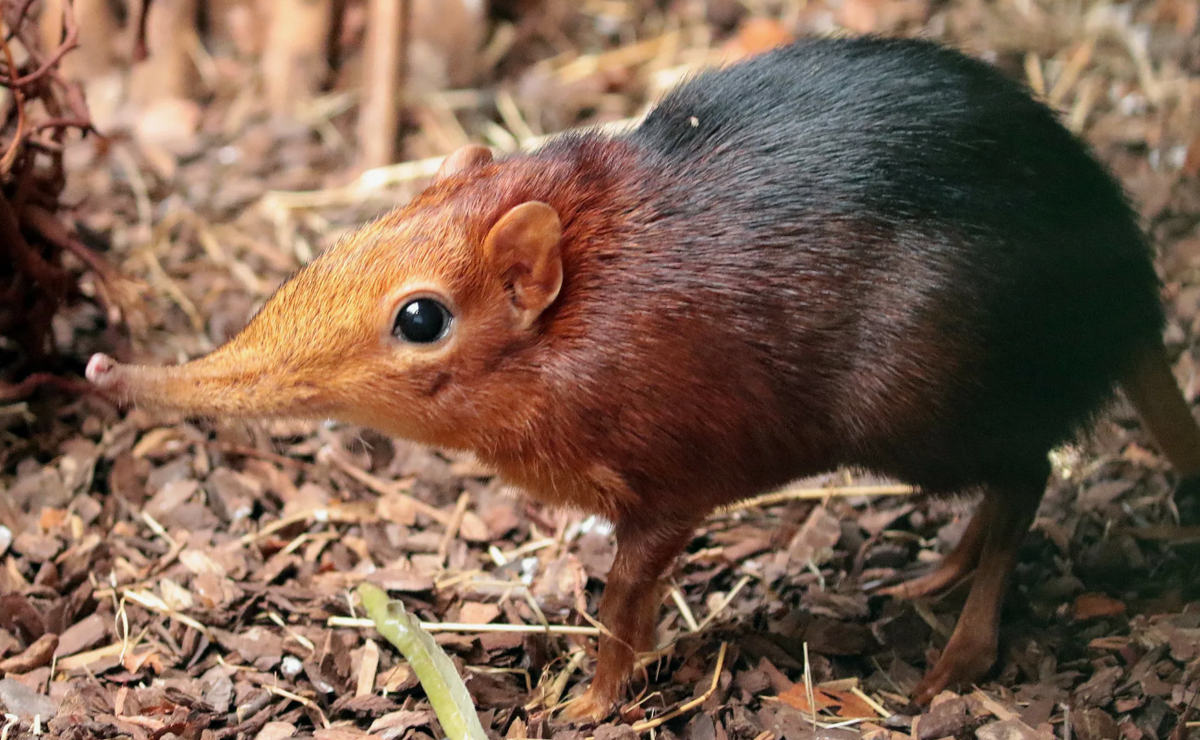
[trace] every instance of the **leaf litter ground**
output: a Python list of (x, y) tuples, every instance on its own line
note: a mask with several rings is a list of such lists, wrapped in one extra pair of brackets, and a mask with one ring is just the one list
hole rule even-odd
[[(909, 693), (948, 636), (964, 594), (916, 604), (871, 595), (871, 588), (926, 569), (953, 546), (968, 519), (972, 502), (914, 499), (890, 482), (841, 471), (800, 483), (786, 495), (712, 515), (670, 575), (657, 630), (663, 651), (647, 660), (619, 722), (571, 730), (551, 708), (581, 691), (591, 672), (595, 607), (614, 548), (604, 522), (541, 508), (506, 488), (469, 458), (425, 450), (363, 430), (318, 423), (199, 423), (117, 411), (97, 399), (46, 395), (0, 409), (0, 695), (7, 737), (38, 727), (51, 737), (216, 738), (441, 738), (441, 730), (412, 672), (363, 622), (350, 593), (363, 579), (384, 587), (430, 627), (464, 674), (486, 729), (503, 737), (624, 738), (639, 734), (712, 740), (800, 740), (804, 738), (1182, 738), (1200, 736), (1200, 533), (1174, 526), (1168, 469), (1120, 400), (1085, 440), (1055, 454), (1056, 475), (1026, 545), (1005, 612), (1001, 662), (982, 685), (943, 695), (924, 713), (904, 714)], [(144, 283), (146, 301), (127, 334), (105, 329), (99, 310), (85, 302), (58, 320), (58, 339), (80, 363), (98, 349), (159, 363), (203, 353), (233, 334), (287, 274), (341, 234), (412, 195), (431, 171), (428, 161), (389, 170), (370, 187), (342, 176), (352, 118), (330, 99), (303, 126), (256, 115), (242, 91), (256, 70), (218, 59), (216, 91), (194, 136), (167, 149), (137, 140), (116, 142), (106, 158), (85, 143), (69, 152), (79, 228), (108, 246), (110, 260)], [(1127, 185), (1158, 245), (1177, 376), (1191, 398), (1199, 387), (1191, 354), (1200, 318), (1200, 133), (1194, 125), (1200, 49), (1188, 3), (1165, 1), (1124, 6), (960, 2), (940, 6), (848, 0), (840, 5), (808, 4), (789, 19), (804, 31), (848, 29), (936, 35), (995, 61), (1048, 96)], [(747, 22), (740, 4), (710, 3), (708, 16), (674, 21), (629, 2), (555, 18), (576, 48), (547, 62), (496, 67), (497, 89), (512, 90), (533, 127), (500, 116), (512, 136), (626, 118), (711, 48), (749, 53), (779, 27)], [(410, 155), (434, 153), (448, 134), (421, 108), (410, 136)], [(626, 7), (640, 34), (636, 42), (597, 32), (603, 14)], [(457, 110), (466, 132), (488, 131), (486, 110)], [(510, 61), (547, 55), (516, 48)]]

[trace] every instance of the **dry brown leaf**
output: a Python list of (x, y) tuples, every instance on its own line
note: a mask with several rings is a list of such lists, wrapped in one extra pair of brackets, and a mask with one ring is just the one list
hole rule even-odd
[[(814, 688), (812, 692), (814, 704), (810, 704), (807, 685), (802, 683), (797, 683), (778, 695), (779, 700), (798, 710), (808, 714), (813, 714), (841, 704), (840, 700), (819, 688)], [(870, 716), (875, 717), (875, 713), (871, 712)]]
[(411, 527), (415, 525), (417, 520), (417, 507), (411, 496), (401, 494), (391, 493), (380, 497), (376, 503), (378, 517), (382, 520)]
[(38, 525), (43, 530), (48, 530), (56, 528), (62, 525), (66, 520), (68, 516), (68, 511), (64, 509), (46, 508), (42, 508)]
[(501, 610), (496, 604), (492, 604), (476, 602), (464, 602), (460, 611), (459, 621), (470, 624), (486, 624), (492, 621), (498, 617)]
[(788, 555), (793, 561), (804, 563), (811, 561), (819, 564), (828, 558), (829, 554), (841, 536), (841, 523), (839, 519), (828, 512), (824, 506), (817, 506), (812, 512), (804, 524), (792, 539), (787, 548)]
[(1126, 610), (1125, 602), (1097, 593), (1085, 593), (1078, 596), (1075, 600), (1072, 607), (1072, 615), (1075, 620), (1080, 621), (1099, 617), (1112, 616), (1123, 614)]
[(879, 714), (865, 701), (854, 693), (847, 691), (838, 691), (823, 689), (823, 693), (836, 701), (839, 705), (835, 712), (836, 716), (848, 719), (863, 718), (861, 719), (878, 718)]
[(467, 510), (463, 515), (459, 528), (459, 535), (464, 539), (470, 542), (485, 542), (489, 541), (491, 537), (489, 529), (487, 525), (480, 516)]
[(142, 652), (127, 652), (122, 662), (123, 667), (131, 673), (138, 673), (145, 669), (150, 671), (156, 675), (161, 675), (164, 669), (163, 661), (161, 656), (156, 650), (149, 650)]

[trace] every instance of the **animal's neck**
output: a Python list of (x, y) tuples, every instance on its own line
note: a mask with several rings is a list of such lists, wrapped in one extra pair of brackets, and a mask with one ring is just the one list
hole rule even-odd
[(631, 235), (641, 229), (632, 221), (648, 178), (653, 178), (636, 150), (621, 140), (586, 137), (550, 144), (545, 150), (514, 162), (520, 174), (514, 177), (512, 198), (546, 201), (558, 212), (563, 225), (564, 282), (558, 298), (538, 320), (539, 335), (505, 350), (497, 366), (490, 367), (455, 406), (472, 409), (471, 423), (452, 424), (442, 445), (472, 450), (481, 460), (539, 498), (612, 515), (613, 502), (623, 497), (621, 480), (603, 464), (587, 420), (589, 400), (604, 396), (597, 367), (611, 365), (625, 331), (611, 304), (612, 283), (629, 279), (619, 274), (629, 254)]

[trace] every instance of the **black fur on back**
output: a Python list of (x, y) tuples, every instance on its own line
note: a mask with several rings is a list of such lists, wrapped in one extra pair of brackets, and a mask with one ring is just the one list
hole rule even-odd
[[(738, 485), (768, 486), (809, 470), (788, 460), (865, 465), (938, 491), (1027, 480), (1045, 470), (1045, 452), (1069, 438), (1099, 410), (1141, 350), (1158, 343), (1163, 321), (1149, 249), (1120, 187), (1049, 109), (991, 66), (923, 40), (804, 40), (730, 67), (701, 73), (666, 96), (639, 127), (616, 142), (635, 151), (636, 165), (609, 152), (599, 137), (564, 136), (535, 156), (587, 175), (631, 183), (616, 225), (588, 228), (618, 230), (588, 249), (565, 255), (569, 269), (561, 304), (575, 316), (604, 316), (605, 350), (581, 343), (572, 368), (597, 368), (590, 379), (576, 374), (575, 388), (598, 388), (585, 416), (608, 435), (622, 423), (604, 416), (603, 393), (654, 399), (665, 388), (685, 388), (660, 436), (677, 440), (678, 453), (695, 462), (697, 486), (724, 473), (704, 470), (703, 459), (725, 460), (730, 436), (738, 438), (738, 459), (758, 459), (764, 472)], [(750, 417), (734, 432), (679, 433), (736, 417), (735, 407), (764, 405), (787, 412)], [(664, 370), (655, 359), (669, 353), (680, 359)], [(574, 402), (584, 408), (589, 394), (578, 392)]]

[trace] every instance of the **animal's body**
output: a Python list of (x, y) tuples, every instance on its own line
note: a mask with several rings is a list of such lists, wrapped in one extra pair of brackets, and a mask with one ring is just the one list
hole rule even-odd
[(1200, 472), (1200, 435), (1172, 379), (1159, 338), (1163, 323), (1151, 252), (1118, 185), (1043, 104), (986, 64), (925, 42), (860, 39), (804, 41), (731, 67), (704, 73), (668, 95), (631, 134), (566, 134), (537, 151), (496, 160), (478, 146), (452, 154), (431, 187), (412, 203), (333, 246), (280, 290), (240, 336), (212, 355), (176, 369), (127, 368), (98, 355), (88, 377), (146, 404), (220, 415), (334, 416), (430, 444), (470, 450), (538, 498), (604, 515), (615, 522), (619, 547), (600, 612), (615, 637), (602, 639), (597, 677), (575, 714), (598, 717), (619, 700), (635, 651), (650, 648), (658, 578), (712, 508), (839, 465), (854, 465), (898, 477), (933, 493), (984, 490), (984, 503), (961, 543), (938, 571), (899, 592), (936, 592), (976, 567), (978, 574), (958, 629), (916, 696), (926, 701), (951, 682), (977, 679), (995, 659), (999, 606), (1020, 538), (1032, 519), (1048, 474), (1047, 452), (1085, 425), (1123, 384), (1182, 475)]

